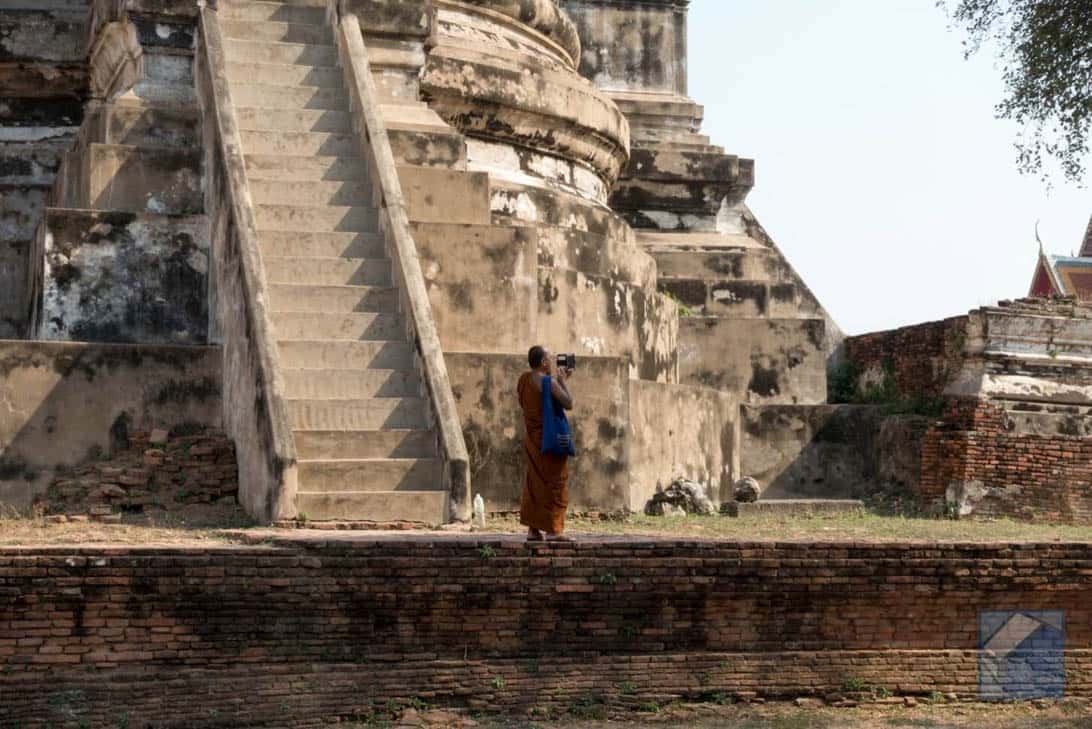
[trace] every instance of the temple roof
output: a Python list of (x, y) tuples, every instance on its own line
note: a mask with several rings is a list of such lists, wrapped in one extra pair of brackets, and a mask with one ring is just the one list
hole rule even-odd
[(1072, 296), (1083, 302), (1092, 301), (1092, 256), (1058, 256), (1047, 254), (1040, 249), (1040, 258), (1032, 284), (1030, 295), (1044, 297), (1055, 296)]

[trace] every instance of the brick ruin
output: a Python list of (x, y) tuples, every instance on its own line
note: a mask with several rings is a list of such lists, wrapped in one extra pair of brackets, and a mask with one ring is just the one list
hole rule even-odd
[[(702, 483), (713, 501), (728, 501), (740, 476), (758, 478), (766, 499), (857, 499), (908, 491), (966, 512), (1083, 519), (1075, 492), (1086, 486), (1080, 468), (1029, 474), (1038, 484), (1066, 471), (1053, 496), (1011, 482), (1021, 470), (984, 475), (973, 457), (984, 445), (1016, 453), (991, 430), (967, 430), (999, 407), (1004, 436), (1083, 452), (1082, 310), (1055, 303), (998, 307), (929, 326), (853, 338), (841, 349), (842, 333), (747, 206), (756, 164), (702, 135), (702, 107), (687, 94), (686, 0), (217, 0), (8, 0), (0, 14), (0, 336), (0, 484), (0, 504), (25, 510), (74, 471), (86, 476), (126, 451), (110, 437), (119, 422), (145, 434), (196, 424), (232, 443), (239, 505), (256, 521), (312, 520), (445, 522), (468, 519), (471, 493), (481, 493), (495, 512), (515, 509), (522, 475), (521, 424), (510, 393), (530, 343), (542, 341), (581, 357), (574, 509), (640, 511), (652, 494), (679, 476)], [(954, 414), (936, 424), (941, 403), (968, 399), (985, 404), (973, 421)], [(994, 351), (991, 338), (1003, 320), (1013, 342), (1038, 342)], [(1006, 395), (1015, 382), (1037, 394)]]
[(938, 399), (942, 409), (914, 448), (920, 450), (920, 481), (913, 487), (927, 505), (962, 516), (1007, 517), (1028, 520), (1070, 522), (1092, 522), (1089, 504), (1092, 494), (1088, 413), (1092, 366), (1088, 336), (1092, 333), (1092, 309), (1072, 299), (1023, 299), (980, 309), (964, 317), (846, 340), (846, 356), (860, 374), (857, 388), (866, 389), (879, 378), (891, 377), (901, 397)]
[(1092, 697), (1092, 611), (1087, 578), (1092, 559), (1088, 544), (760, 544), (591, 541), (568, 547), (405, 537), (392, 539), (211, 548), (0, 550), (0, 692), (5, 726), (117, 726), (123, 717), (129, 726), (315, 726), (322, 718), (366, 721), (389, 706), (438, 705), (546, 718), (589, 707), (635, 708), (683, 699), (722, 701), (812, 698), (851, 705), (874, 696), (929, 698), (939, 693), (969, 700), (979, 693), (979, 612), (983, 610), (1064, 610), (1066, 696)]

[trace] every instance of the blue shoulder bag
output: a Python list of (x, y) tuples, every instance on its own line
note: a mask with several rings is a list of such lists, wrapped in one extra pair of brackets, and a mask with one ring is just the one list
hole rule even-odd
[(563, 409), (556, 403), (552, 394), (552, 384), (550, 376), (545, 376), (542, 381), (543, 415), (543, 435), (541, 453), (559, 456), (576, 456), (570, 425)]

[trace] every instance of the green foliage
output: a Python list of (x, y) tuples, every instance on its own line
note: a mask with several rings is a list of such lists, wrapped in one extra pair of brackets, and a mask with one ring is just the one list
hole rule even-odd
[(852, 692), (854, 693), (868, 691), (868, 684), (862, 679), (858, 677), (848, 677), (844, 683), (844, 689), (848, 692)]
[(857, 390), (861, 371), (856, 362), (845, 360), (828, 370), (828, 402), (834, 404), (847, 404), (855, 402), (857, 395)]
[(685, 304), (672, 292), (664, 290), (659, 290), (659, 293), (669, 299), (676, 304), (680, 318), (689, 318), (694, 316), (693, 310)]
[(1072, 182), (1080, 182), (1084, 176), (1092, 122), (1092, 4), (1086, 0), (937, 0), (940, 6), (949, 6), (952, 19), (968, 33), (965, 48), (967, 57), (977, 53), (986, 42), (995, 41), (1006, 93), (994, 110), (999, 118), (1014, 121), (1020, 128), (1016, 142), (1018, 168), (1025, 173), (1039, 174), (1044, 180), (1049, 177), (1043, 169), (1048, 159), (1058, 163), (1065, 178)]
[(491, 683), (492, 687), (496, 690), (500, 690), (504, 688), (506, 684), (503, 677), (498, 676), (493, 679)]
[(884, 416), (900, 415), (916, 415), (936, 418), (942, 416), (945, 402), (943, 398), (928, 397), (919, 393), (905, 397), (895, 379), (895, 363), (889, 359), (883, 363), (883, 376), (880, 382), (861, 385), (862, 370), (857, 363), (848, 361), (843, 362), (828, 370), (828, 402), (835, 404), (879, 405)]
[(617, 687), (621, 694), (626, 695), (632, 695), (637, 693), (637, 685), (631, 681), (624, 681), (617, 684)]
[(642, 704), (638, 707), (638, 711), (642, 713), (647, 713), (654, 714), (658, 713), (661, 709), (658, 703), (650, 701)]
[(490, 545), (482, 545), (478, 550), (479, 557), (486, 560), (496, 558), (496, 551), (494, 547)]
[(607, 709), (603, 702), (598, 697), (589, 694), (585, 694), (572, 702), (568, 707), (568, 711), (572, 716), (582, 719), (601, 720), (606, 718), (607, 714)]
[(614, 574), (609, 573), (603, 575), (598, 578), (598, 580), (601, 585), (612, 586), (617, 584), (618, 580)]
[(945, 519), (952, 521), (958, 521), (960, 518), (960, 507), (958, 502), (951, 501), (947, 501), (944, 507), (944, 511), (943, 515)]
[(115, 722), (116, 729), (128, 729), (129, 725), (129, 717), (127, 713), (123, 713), (118, 716)]

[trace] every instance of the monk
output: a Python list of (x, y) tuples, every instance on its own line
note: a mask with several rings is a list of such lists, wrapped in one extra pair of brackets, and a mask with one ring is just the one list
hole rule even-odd
[(531, 369), (520, 377), (517, 390), (524, 417), (526, 434), (523, 447), (527, 463), (527, 473), (521, 500), (521, 523), (528, 527), (528, 541), (573, 541), (563, 534), (568, 503), (568, 457), (542, 453), (543, 421), (542, 388), (546, 376), (551, 377), (551, 389), (555, 404), (566, 410), (573, 410), (573, 400), (566, 383), (573, 373), (570, 369), (559, 370), (553, 354), (541, 345), (530, 348), (528, 360)]

